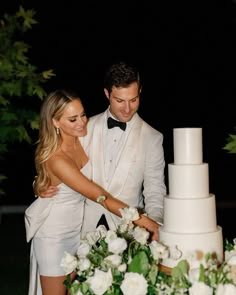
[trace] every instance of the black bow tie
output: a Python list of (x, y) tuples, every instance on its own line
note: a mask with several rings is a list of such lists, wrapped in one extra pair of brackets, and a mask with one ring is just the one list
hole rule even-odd
[(109, 129), (110, 129), (117, 126), (118, 127), (120, 127), (124, 132), (126, 128), (126, 124), (125, 122), (121, 122), (113, 119), (114, 118), (109, 117), (107, 121), (107, 125)]

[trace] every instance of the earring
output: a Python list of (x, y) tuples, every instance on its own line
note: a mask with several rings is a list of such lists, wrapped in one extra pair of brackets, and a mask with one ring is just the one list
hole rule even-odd
[(57, 126), (56, 130), (56, 134), (59, 135), (60, 134), (60, 130)]

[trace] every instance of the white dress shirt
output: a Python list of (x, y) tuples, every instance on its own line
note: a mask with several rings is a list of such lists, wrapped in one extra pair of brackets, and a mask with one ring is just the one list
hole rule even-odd
[[(131, 129), (132, 125), (132, 117), (131, 121), (127, 122), (126, 125), (126, 130), (124, 131), (120, 128), (119, 127), (115, 127), (111, 129), (106, 128), (105, 133), (105, 158), (104, 156), (105, 162), (104, 164), (105, 168), (105, 175), (107, 184), (109, 184), (114, 174), (120, 156), (126, 141), (128, 135)], [(116, 120), (118, 120), (117, 119), (113, 117), (109, 110), (107, 112), (107, 118), (111, 117)]]

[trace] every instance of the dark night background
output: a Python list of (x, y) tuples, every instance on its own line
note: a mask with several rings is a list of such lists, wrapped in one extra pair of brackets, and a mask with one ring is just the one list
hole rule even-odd
[[(234, 201), (235, 195), (235, 155), (227, 153), (223, 148), (229, 133), (235, 133), (236, 119), (235, 121), (236, 70), (236, 4), (232, 1), (192, 1), (188, 2), (168, 1), (143, 1), (124, 1), (73, 1), (0, 1), (0, 13), (15, 13), (21, 4), (25, 9), (34, 9), (36, 13), (35, 17), (38, 22), (30, 32), (26, 34), (25, 39), (32, 47), (29, 54), (31, 62), (41, 70), (53, 69), (56, 76), (45, 84), (46, 91), (50, 91), (56, 88), (72, 88), (79, 92), (82, 97), (88, 116), (101, 112), (107, 107), (107, 100), (103, 93), (103, 78), (104, 70), (110, 62), (119, 59), (129, 60), (136, 63), (140, 69), (144, 81), (141, 105), (139, 113), (148, 123), (163, 133), (166, 164), (173, 162), (173, 150), (172, 133), (174, 127), (203, 127), (203, 161), (209, 163), (210, 191), (216, 195), (217, 202)], [(5, 160), (5, 170), (9, 179), (5, 185), (6, 194), (4, 204), (30, 204), (34, 198), (32, 188), (34, 173), (33, 147), (23, 143), (16, 144)], [(168, 187), (168, 174), (166, 170), (166, 181)]]

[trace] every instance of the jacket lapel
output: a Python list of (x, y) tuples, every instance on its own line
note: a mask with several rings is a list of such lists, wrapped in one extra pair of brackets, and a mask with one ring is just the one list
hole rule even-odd
[(93, 132), (92, 141), (92, 147), (90, 155), (91, 155), (93, 169), (92, 170), (92, 179), (96, 182), (97, 182), (106, 189), (105, 172), (104, 162), (105, 156), (104, 154), (105, 150), (105, 145), (104, 132), (105, 126), (104, 128), (105, 120), (105, 115), (102, 116), (100, 116), (93, 127), (94, 128)]

